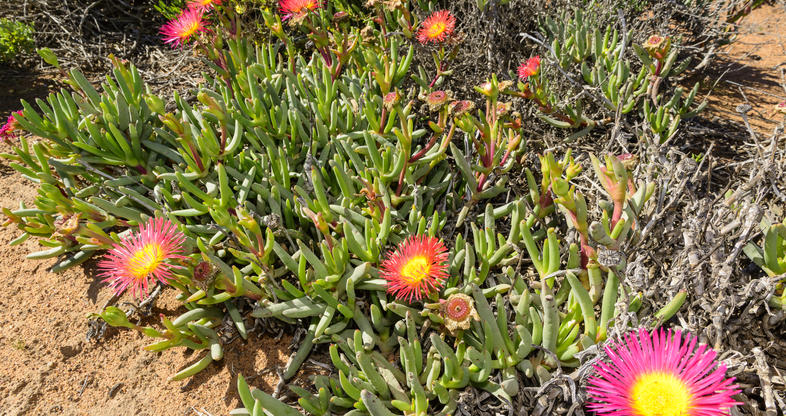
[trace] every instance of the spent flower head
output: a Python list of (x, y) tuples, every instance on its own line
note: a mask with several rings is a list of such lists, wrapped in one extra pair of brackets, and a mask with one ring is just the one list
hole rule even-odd
[(174, 47), (185, 45), (191, 38), (201, 32), (206, 30), (204, 18), (204, 12), (195, 8), (187, 8), (176, 18), (168, 22), (161, 27), (160, 32), (163, 36), (164, 42)]
[(185, 237), (170, 220), (162, 218), (152, 218), (146, 223), (141, 224), (138, 231), (113, 247), (98, 264), (100, 271), (99, 276), (104, 278), (103, 282), (108, 282), (118, 295), (130, 287), (133, 296), (140, 299), (147, 294), (151, 279), (167, 284), (174, 268), (181, 267), (166, 262), (173, 260), (186, 258), (181, 254)]
[(210, 262), (204, 261), (200, 261), (193, 267), (193, 282), (200, 288), (205, 291), (209, 290), (211, 286), (215, 280), (216, 276), (216, 269)]
[(457, 293), (448, 297), (448, 299), (440, 302), (440, 311), (443, 318), (445, 327), (451, 334), (455, 336), (458, 330), (466, 330), (470, 328), (471, 322), (473, 320), (479, 321), (480, 319), (475, 308), (473, 299), (468, 295), (461, 293)]
[(665, 37), (658, 35), (651, 35), (643, 45), (644, 49), (648, 52), (650, 56), (656, 59), (661, 60), (665, 58), (669, 51), (671, 45), (671, 41), (669, 37)]
[(433, 291), (439, 290), (448, 276), (447, 269), (448, 252), (442, 242), (435, 237), (422, 236), (412, 236), (399, 244), (395, 251), (388, 253), (387, 257), (380, 266), (380, 275), (387, 280), (387, 291), (400, 299), (405, 299), (410, 302), (421, 299)]
[(383, 104), (385, 108), (389, 111), (393, 109), (401, 100), (401, 95), (397, 89), (386, 94), (383, 98)]
[(498, 90), (501, 92), (510, 92), (514, 84), (514, 82), (509, 80), (498, 81)]
[(497, 102), (496, 111), (496, 116), (499, 118), (504, 116), (510, 112), (512, 108), (512, 103), (510, 102)]
[(715, 416), (728, 415), (730, 408), (738, 404), (731, 396), (741, 392), (733, 382), (734, 378), (725, 378), (726, 366), (716, 362), (716, 352), (705, 345), (697, 345), (697, 338), (689, 334), (683, 334), (679, 331), (649, 330), (642, 328), (627, 334), (622, 341), (605, 347), (608, 362), (602, 361), (594, 366), (594, 374), (588, 381), (587, 391), (589, 399), (588, 408), (597, 416)]
[(475, 106), (474, 102), (467, 100), (462, 100), (458, 101), (454, 101), (450, 103), (448, 109), (449, 109), (449, 113), (456, 117), (463, 115), (473, 110)]
[(282, 16), (282, 20), (291, 20), (291, 23), (296, 24), (300, 23), (309, 13), (322, 7), (322, 4), (321, 0), (279, 0), (279, 6)]
[(422, 23), (416, 37), (422, 44), (426, 44), (430, 42), (437, 43), (443, 42), (451, 36), (455, 28), (456, 20), (454, 16), (447, 10), (441, 10), (433, 13)]
[(449, 100), (449, 94), (445, 91), (441, 90), (437, 90), (427, 95), (425, 100), (429, 107), (431, 111), (436, 111), (443, 107)]

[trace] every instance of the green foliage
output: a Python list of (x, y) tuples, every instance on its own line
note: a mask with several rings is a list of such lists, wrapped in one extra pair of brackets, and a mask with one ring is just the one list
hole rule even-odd
[(33, 51), (35, 47), (34, 34), (34, 30), (33, 26), (19, 21), (16, 21), (5, 18), (0, 18), (0, 62), (12, 62)]
[(186, 7), (186, 0), (158, 0), (154, 5), (153, 3), (153, 8), (158, 12), (165, 18), (169, 20), (176, 18), (180, 15), (182, 9)]
[(784, 287), (785, 282), (783, 276), (786, 276), (786, 223), (771, 224), (765, 218), (760, 225), (764, 236), (761, 246), (757, 245), (752, 242), (747, 244), (743, 249), (744, 253), (769, 276), (776, 278), (776, 294), (770, 298), (770, 306), (781, 308), (786, 308), (786, 291)]
[[(654, 34), (652, 39), (659, 38), (662, 45), (652, 46), (623, 43), (632, 38), (632, 30), (625, 34), (610, 25), (605, 28), (599, 28), (592, 14), (588, 15), (576, 8), (571, 17), (566, 11), (558, 18), (547, 17), (541, 24), (547, 38), (551, 56), (563, 70), (578, 72), (586, 85), (600, 90), (602, 103), (606, 114), (631, 118), (635, 121), (644, 121), (650, 133), (661, 144), (674, 137), (682, 120), (693, 117), (707, 105), (706, 101), (694, 107), (694, 102), (699, 86), (698, 82), (688, 93), (680, 86), (670, 86), (667, 78), (677, 76), (688, 68), (690, 58), (677, 63), (678, 48), (671, 45), (671, 39)], [(585, 102), (581, 100), (567, 102), (550, 90), (547, 79), (540, 75), (532, 84), (538, 87), (534, 97), (540, 105), (541, 119), (559, 128), (582, 128), (570, 138), (586, 134), (600, 123), (583, 115), (589, 111), (584, 108)], [(626, 52), (631, 46), (641, 63), (631, 62)], [(526, 92), (528, 85), (520, 86)]]
[[(187, 312), (154, 326), (133, 325), (122, 310), (110, 306), (94, 316), (157, 340), (145, 348), (155, 352), (179, 346), (201, 351), (199, 359), (171, 377), (176, 380), (192, 376), (223, 357), (222, 323), (230, 321), (243, 339), (248, 336), (244, 315), (307, 327), (306, 335), (282, 374), (289, 381), (316, 346), (326, 346), (336, 371), (330, 376), (314, 376), (314, 390), (292, 386), (302, 410), (314, 415), (453, 415), (460, 390), (472, 385), (510, 403), (520, 392), (520, 375), (546, 383), (559, 368), (579, 366), (576, 354), (604, 340), (619, 313), (639, 311), (642, 296), (628, 296), (619, 278), (626, 266), (623, 248), (640, 240), (640, 223), (656, 185), (635, 179), (630, 155), (591, 157), (593, 169), (586, 174), (568, 150), (560, 161), (552, 152), (540, 156), (540, 169), (520, 166), (525, 147), (520, 117), (502, 97), (514, 94), (511, 81), (499, 81), (494, 73), (479, 90), (483, 98), (478, 110), (437, 88), (451, 75), (442, 65), (452, 57), (442, 46), (433, 55), (437, 68), (415, 67), (413, 31), (419, 22), (404, 6), (378, 6), (382, 20), (364, 34), (323, 8), (304, 16), (308, 24), (284, 26), (279, 16), (265, 9), (261, 13), (274, 41), (256, 45), (241, 36), (226, 36), (218, 27), (199, 47), (211, 70), (192, 103), (175, 94), (171, 108), (150, 90), (134, 66), (113, 57), (114, 70), (97, 91), (76, 68), (69, 73), (70, 88), (24, 105), (19, 126), (44, 140), (34, 143), (23, 137), (6, 157), (14, 169), (40, 186), (34, 206), (2, 211), (22, 234), (12, 245), (36, 235), (45, 248), (29, 258), (57, 258), (53, 271), (71, 267), (122, 240), (130, 230), (151, 217), (167, 217), (185, 236), (188, 256), (170, 282)], [(379, 269), (386, 252), (413, 234), (442, 238), (450, 249), (448, 278), (442, 290), (429, 293), (423, 303), (410, 304), (389, 295)], [(297, 415), (301, 412), (250, 386), (240, 376), (238, 386), (243, 406), (233, 414)], [(470, 300), (477, 316), (459, 330), (449, 329), (441, 302), (454, 294)], [(574, 183), (581, 178), (599, 183), (608, 198), (591, 208)], [(527, 178), (521, 195), (509, 192), (510, 173)], [(684, 293), (656, 316), (668, 320), (684, 301)], [(609, 52), (599, 52), (594, 64), (607, 69)], [(307, 52), (295, 40), (303, 35), (311, 41)], [(48, 62), (58, 63), (49, 50), (40, 51)], [(193, 272), (207, 264), (210, 273)]]

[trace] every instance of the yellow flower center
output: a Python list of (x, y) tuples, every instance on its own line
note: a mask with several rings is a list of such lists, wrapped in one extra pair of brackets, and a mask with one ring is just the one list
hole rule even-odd
[(408, 283), (416, 284), (429, 275), (431, 267), (431, 265), (427, 258), (423, 256), (415, 256), (406, 263), (402, 269), (401, 273)]
[(146, 278), (151, 273), (157, 269), (164, 259), (164, 253), (159, 245), (150, 243), (146, 245), (135, 253), (129, 260), (129, 270), (134, 277), (138, 279)]
[(685, 383), (672, 373), (664, 372), (650, 372), (639, 377), (632, 387), (631, 392), (632, 407), (636, 416), (690, 416), (691, 402), (691, 394)]
[(195, 21), (191, 23), (185, 28), (184, 28), (180, 35), (180, 37), (184, 39), (188, 38), (198, 31), (200, 25), (198, 21)]
[(447, 28), (445, 23), (443, 22), (436, 22), (429, 26), (426, 33), (429, 38), (436, 38), (440, 36), (446, 29)]

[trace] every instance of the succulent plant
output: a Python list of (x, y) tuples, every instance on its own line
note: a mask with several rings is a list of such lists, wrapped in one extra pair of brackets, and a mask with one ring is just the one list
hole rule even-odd
[[(65, 270), (104, 250), (125, 248), (124, 262), (146, 260), (125, 278), (145, 286), (151, 275), (180, 292), (177, 299), (188, 311), (173, 319), (162, 316), (160, 327), (133, 325), (124, 311), (112, 305), (94, 315), (110, 325), (132, 329), (157, 340), (146, 348), (155, 351), (176, 347), (205, 350), (201, 358), (171, 377), (176, 380), (192, 376), (223, 356), (222, 324), (229, 321), (245, 340), (250, 319), (275, 319), (304, 328), (306, 334), (282, 373), (285, 381), (291, 380), (314, 349), (327, 349), (336, 372), (313, 377), (314, 390), (290, 385), (302, 410), (315, 415), (453, 415), (460, 391), (471, 385), (509, 403), (520, 392), (519, 375), (546, 383), (557, 368), (579, 366), (577, 354), (605, 340), (616, 315), (641, 308), (641, 295), (629, 296), (618, 278), (625, 269), (624, 247), (640, 238), (639, 222), (654, 191), (654, 183), (636, 182), (629, 156), (590, 156), (595, 178), (610, 198), (592, 207), (576, 185), (584, 171), (568, 149), (560, 161), (551, 151), (540, 156), (540, 168), (524, 168), (525, 193), (505, 195), (525, 148), (521, 116), (505, 98), (521, 95), (540, 104), (544, 121), (564, 127), (590, 129), (597, 123), (584, 117), (581, 103), (558, 107), (537, 58), (528, 63), (518, 87), (493, 75), (475, 90), (484, 96), (485, 107), (437, 87), (449, 77), (451, 20), (443, 13), (420, 29), (437, 43), (434, 78), (422, 67), (414, 68), (416, 17), (397, 2), (371, 2), (376, 23), (362, 34), (319, 2), (287, 2), (281, 6), (286, 18), (266, 8), (261, 14), (273, 37), (258, 46), (225, 28), (177, 38), (180, 43), (200, 35), (198, 47), (212, 69), (190, 100), (175, 94), (171, 103), (149, 91), (134, 65), (113, 58), (114, 73), (96, 90), (77, 69), (69, 72), (70, 88), (25, 106), (16, 120), (21, 129), (45, 139), (35, 144), (23, 136), (7, 157), (15, 170), (40, 185), (35, 206), (2, 211), (22, 234), (12, 245), (36, 235), (46, 248), (30, 258), (59, 258), (52, 269)], [(578, 12), (568, 24), (549, 22), (558, 64), (588, 66), (586, 81), (603, 89), (613, 109), (646, 102), (648, 63), (635, 78), (619, 53), (616, 33), (591, 31)], [(237, 382), (243, 406), (232, 414), (298, 415), (301, 411), (249, 386), (241, 376)], [(129, 244), (151, 224), (166, 224), (179, 249), (162, 253), (144, 244)], [(684, 294), (657, 314), (661, 322), (671, 318), (684, 300)], [(678, 119), (691, 106), (675, 100), (669, 110)], [(665, 78), (673, 52), (669, 52), (659, 73)], [(427, 32), (441, 18), (443, 33)], [(575, 30), (583, 37), (561, 44)]]
[(762, 220), (761, 228), (764, 235), (763, 243), (760, 247), (752, 242), (743, 247), (743, 252), (769, 276), (777, 279), (775, 288), (776, 292), (769, 300), (770, 305), (775, 307), (782, 308), (786, 307), (786, 291), (784, 291), (784, 280), (782, 277), (786, 272), (786, 224), (782, 223), (774, 224), (769, 224), (767, 220)]

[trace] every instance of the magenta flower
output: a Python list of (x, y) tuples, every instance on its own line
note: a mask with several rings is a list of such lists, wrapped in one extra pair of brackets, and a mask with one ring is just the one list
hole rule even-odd
[(213, 9), (217, 5), (221, 5), (223, 0), (189, 0), (186, 7), (202, 12), (208, 12)]
[(517, 69), (518, 75), (520, 80), (526, 80), (527, 78), (538, 74), (540, 69), (541, 60), (540, 56), (535, 56), (522, 63)]
[(735, 378), (725, 378), (726, 366), (716, 362), (716, 352), (702, 344), (697, 347), (697, 338), (689, 334), (684, 335), (679, 331), (654, 330), (650, 332), (643, 328), (627, 334), (623, 341), (604, 348), (610, 362), (600, 362), (594, 366), (594, 373), (588, 381), (587, 391), (589, 400), (588, 409), (598, 416), (715, 416), (728, 415), (730, 408), (738, 404), (731, 396), (741, 392), (733, 382)]
[(160, 32), (163, 36), (164, 42), (169, 44), (173, 47), (182, 46), (193, 36), (202, 31), (206, 30), (203, 18), (203, 11), (189, 7), (183, 11), (178, 17), (161, 26)]
[(7, 119), (6, 123), (0, 127), (0, 140), (5, 141), (10, 141), (10, 138), (15, 136), (14, 131), (18, 129), (18, 124), (15, 119), (16, 115), (21, 115), (22, 111), (17, 111), (10, 114)]
[(172, 269), (182, 267), (165, 262), (166, 260), (181, 259), (185, 258), (181, 253), (185, 237), (172, 222), (163, 218), (150, 219), (146, 224), (141, 224), (137, 233), (117, 244), (98, 262), (99, 276), (105, 278), (103, 282), (109, 283), (118, 295), (130, 287), (132, 295), (140, 299), (148, 293), (149, 279), (152, 278), (165, 284), (172, 275)]

